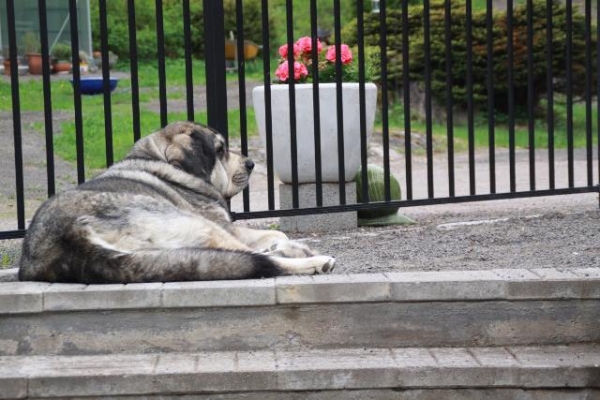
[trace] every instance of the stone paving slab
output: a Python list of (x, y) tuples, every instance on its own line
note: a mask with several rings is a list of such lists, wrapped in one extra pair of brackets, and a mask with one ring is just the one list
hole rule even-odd
[(49, 283), (41, 282), (15, 282), (13, 283), (0, 283), (0, 313), (6, 314), (40, 312), (44, 311), (43, 298), (43, 292), (51, 286)]
[(567, 271), (550, 268), (546, 269), (531, 269), (468, 271), (414, 272), (375, 274), (297, 276), (258, 280), (200, 282), (97, 285), (65, 284), (53, 284), (37, 282), (0, 282), (0, 314), (21, 313), (35, 313), (51, 311), (205, 307), (268, 306), (279, 304), (300, 304), (323, 303), (435, 301), (551, 299), (600, 299), (600, 268), (571, 269)]
[(294, 279), (288, 279), (276, 282), (277, 304), (310, 303), (362, 302), (385, 301), (390, 299), (390, 280), (386, 278), (383, 274), (374, 274), (372, 275), (362, 274), (360, 275), (327, 275), (310, 277), (306, 280), (299, 276)]
[(229, 393), (234, 392), (272, 392), (361, 389), (404, 389), (508, 388), (529, 389), (600, 388), (600, 345), (572, 345), (568, 346), (489, 348), (460, 348), (350, 349), (291, 351), (223, 352), (172, 354), (73, 356), (22, 356), (0, 357), (0, 398), (149, 395)]
[(275, 279), (264, 279), (262, 280), (215, 281), (195, 282), (179, 282), (165, 283), (161, 289), (162, 295), (162, 300), (160, 306), (169, 308), (172, 307), (213, 307), (236, 306), (249, 306), (272, 305), (276, 304), (275, 297)]
[(245, 351), (273, 349), (285, 350), (377, 347), (444, 347), (544, 345), (589, 342), (599, 342), (600, 300), (551, 299), (550, 300), (480, 301), (362, 302), (240, 307), (161, 308), (133, 310), (97, 310), (19, 314), (4, 314), (0, 319), (0, 356), (29, 355), (73, 355), (159, 353), (180, 353), (210, 351)]
[(0, 282), (14, 282), (18, 281), (18, 268), (9, 268), (5, 269), (0, 269)]
[(88, 285), (78, 284), (52, 284), (43, 294), (45, 311), (63, 311), (96, 309), (151, 308), (160, 307), (161, 303), (161, 299), (158, 294), (163, 287), (163, 283), (149, 283), (145, 284), (133, 284), (129, 285), (115, 284)]
[(258, 391), (246, 392), (181, 395), (166, 395), (162, 394), (137, 396), (98, 396), (69, 398), (73, 400), (109, 399), (113, 400), (146, 400), (150, 399), (167, 400), (300, 400), (479, 400), (483, 399), (490, 400), (595, 400), (600, 398), (600, 390), (592, 389), (519, 389), (496, 387), (492, 388), (480, 388), (438, 389), (434, 388), (420, 389), (377, 389), (314, 391), (283, 392), (279, 391)]
[(586, 277), (584, 278), (595, 279), (593, 278), (599, 279), (600, 277), (600, 268), (581, 268), (579, 269), (573, 270), (573, 273), (579, 276)]

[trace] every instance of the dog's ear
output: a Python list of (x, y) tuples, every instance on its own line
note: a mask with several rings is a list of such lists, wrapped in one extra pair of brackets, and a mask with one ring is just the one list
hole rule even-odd
[(176, 135), (172, 140), (171, 145), (167, 147), (166, 156), (169, 163), (176, 166), (189, 173), (208, 181), (216, 162), (216, 155), (213, 135), (211, 131), (199, 126), (197, 128), (183, 134)]
[(165, 153), (168, 146), (168, 142), (162, 129), (137, 141), (124, 159), (134, 159), (155, 160), (167, 162)]
[[(126, 157), (128, 159), (135, 159), (156, 160), (165, 162), (169, 162), (167, 155), (169, 149), (175, 141), (176, 147), (184, 147), (186, 144), (182, 142), (185, 141), (185, 137), (190, 135), (196, 129), (201, 127), (197, 124), (185, 121), (181, 121), (172, 123), (157, 131), (137, 141)], [(171, 161), (174, 158), (170, 157)]]
[(164, 153), (166, 162), (186, 172), (206, 180), (209, 180), (216, 161), (216, 157), (214, 141), (215, 134), (211, 129), (201, 125), (190, 122), (176, 122), (165, 127), (162, 133), (167, 143)]
[(138, 141), (126, 157), (128, 159), (141, 159), (162, 161), (170, 164), (191, 174), (209, 180), (216, 161), (215, 139), (216, 133), (209, 128), (192, 122), (183, 121), (173, 123), (154, 133)]

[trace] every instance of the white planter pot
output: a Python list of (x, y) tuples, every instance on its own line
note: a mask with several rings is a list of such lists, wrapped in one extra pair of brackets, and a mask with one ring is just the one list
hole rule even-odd
[[(315, 161), (313, 95), (313, 84), (295, 84), (297, 132), (298, 183), (316, 182)], [(273, 160), (274, 169), (280, 180), (285, 183), (292, 183), (289, 94), (289, 88), (287, 84), (270, 85), (271, 91)], [(339, 182), (338, 151), (337, 99), (335, 82), (319, 84), (320, 114), (322, 182)], [(343, 113), (345, 182), (353, 180), (361, 165), (359, 89), (359, 83), (343, 83)], [(253, 89), (253, 102), (260, 136), (266, 147), (266, 131), (264, 85)], [(365, 83), (367, 141), (373, 130), (377, 97), (377, 86), (372, 83)]]

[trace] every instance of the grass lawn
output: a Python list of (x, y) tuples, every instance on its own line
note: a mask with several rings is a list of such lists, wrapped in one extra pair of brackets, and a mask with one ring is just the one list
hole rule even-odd
[[(102, 94), (97, 96), (82, 96), (84, 147), (84, 160), (87, 173), (93, 175), (95, 169), (106, 167), (104, 101)], [(131, 102), (132, 96), (130, 79), (121, 79), (116, 90), (111, 95), (112, 122), (114, 159), (119, 160), (124, 156), (133, 143), (133, 119)], [(160, 128), (160, 114), (150, 108), (151, 104), (157, 105), (159, 100), (158, 77), (158, 67), (149, 63), (141, 63), (139, 67), (140, 105), (141, 115), (140, 122), (142, 135), (148, 134)], [(74, 119), (70, 118), (53, 127), (59, 132), (55, 140), (55, 152), (67, 161), (76, 162), (75, 124)], [(185, 65), (180, 60), (166, 60), (167, 90), (167, 103), (176, 100), (185, 100)], [(22, 112), (43, 112), (42, 79), (34, 79), (21, 80), (19, 86)], [(51, 84), (52, 110), (73, 113), (73, 87), (68, 79), (53, 79)], [(12, 111), (10, 84), (2, 79), (0, 83), (0, 111)], [(193, 85), (204, 85), (206, 81), (204, 62), (195, 60), (193, 64)], [(240, 136), (240, 110), (232, 110), (228, 117), (230, 137)], [(247, 112), (248, 129), (251, 135), (257, 132), (253, 109), (249, 108)], [(187, 120), (187, 112), (168, 112), (168, 121)], [(207, 119), (206, 111), (196, 111), (194, 120), (205, 123)], [(247, 74), (248, 79), (260, 79), (259, 68)], [(42, 122), (33, 124), (41, 133), (45, 130)], [(118, 68), (128, 73), (130, 67), (126, 64), (122, 64)], [(228, 79), (237, 79), (237, 74), (228, 74)]]
[[(82, 96), (84, 144), (84, 155), (86, 170), (90, 173), (106, 166), (104, 106), (102, 96)], [(122, 78), (117, 89), (111, 96), (114, 160), (121, 160), (133, 142), (133, 120), (132, 116), (130, 80)], [(139, 70), (141, 122), (141, 134), (148, 134), (160, 127), (160, 116), (156, 110), (159, 96), (157, 67), (148, 63), (141, 63)], [(180, 60), (167, 60), (167, 90), (168, 102), (185, 100), (185, 66)], [(21, 111), (43, 111), (42, 78), (20, 81)], [(61, 122), (55, 142), (56, 152), (67, 161), (76, 161), (75, 140), (75, 125), (72, 119)], [(73, 90), (68, 80), (52, 79), (52, 111), (73, 112)], [(555, 148), (567, 147), (566, 130), (566, 108), (564, 100), (558, 95), (555, 101)], [(585, 127), (585, 105), (577, 102), (574, 107), (574, 147), (586, 146)], [(463, 151), (467, 149), (468, 128), (464, 122), (454, 125), (455, 151)], [(401, 104), (393, 104), (389, 112), (390, 130), (400, 131), (404, 129), (403, 113)], [(476, 117), (475, 142), (478, 147), (488, 147), (488, 135), (487, 122), (481, 117)], [(12, 109), (9, 83), (0, 80), (0, 111), (8, 111)], [(547, 126), (542, 118), (535, 122), (536, 131), (535, 147), (543, 148), (547, 146)], [(516, 127), (516, 145), (519, 149), (528, 147), (527, 121), (519, 120)], [(229, 111), (228, 118), (230, 137), (239, 136), (240, 126), (240, 110)], [(496, 126), (496, 147), (508, 147), (508, 129), (506, 123), (499, 122)], [(194, 61), (193, 68), (194, 85), (205, 84), (203, 61)], [(254, 136), (257, 132), (254, 111), (250, 106), (247, 110), (248, 133)], [(262, 80), (262, 63), (245, 74), (247, 79)], [(446, 124), (433, 124), (433, 134), (445, 138), (447, 131)], [(168, 112), (168, 121), (187, 119), (187, 112)], [(425, 133), (425, 123), (412, 120), (411, 125), (413, 132)], [(195, 113), (195, 121), (206, 122), (206, 112), (200, 111)], [(597, 108), (593, 106), (593, 132), (597, 130)], [(377, 118), (376, 131), (381, 131), (381, 119)], [(237, 80), (237, 74), (228, 74), (228, 80)], [(119, 67), (124, 71), (128, 71), (128, 64), (123, 64)], [(34, 126), (43, 133), (42, 122)], [(498, 121), (502, 121), (503, 116), (497, 116)], [(593, 135), (596, 143), (597, 135)]]
[[(564, 96), (556, 95), (554, 106), (554, 147), (559, 149), (568, 147), (567, 132), (567, 108)], [(586, 108), (585, 103), (580, 102), (573, 105), (573, 144), (574, 148), (587, 146), (586, 131)], [(501, 114), (496, 114), (495, 135), (495, 147), (509, 148), (509, 133), (508, 116)], [(474, 120), (474, 141), (477, 148), (488, 147), (489, 143), (489, 136), (488, 123), (484, 116), (476, 114)], [(455, 152), (468, 151), (468, 126), (466, 122), (460, 122), (453, 126), (454, 144)], [(528, 120), (521, 116), (515, 122), (515, 148), (529, 148), (529, 137)], [(548, 126), (544, 117), (534, 120), (534, 134), (535, 148), (548, 148)], [(402, 104), (396, 104), (391, 106), (389, 113), (389, 121), (390, 131), (399, 130), (404, 131), (404, 114)], [(440, 142), (445, 143), (448, 129), (446, 123), (432, 123), (432, 131), (434, 136), (445, 138)], [(592, 107), (592, 141), (595, 147), (598, 140), (597, 128), (598, 116), (598, 110), (594, 103)], [(411, 131), (426, 134), (426, 124), (420, 120), (412, 120), (411, 125)], [(376, 129), (381, 128), (381, 117), (379, 114), (376, 123)], [(438, 144), (437, 151), (446, 151), (446, 147)], [(540, 105), (540, 109), (546, 110), (546, 104), (544, 100)], [(420, 149), (415, 149), (416, 154), (423, 153)]]

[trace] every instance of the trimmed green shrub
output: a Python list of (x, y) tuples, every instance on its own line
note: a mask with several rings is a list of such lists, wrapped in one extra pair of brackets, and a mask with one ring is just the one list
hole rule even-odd
[[(137, 48), (138, 58), (142, 60), (151, 60), (157, 57), (156, 23), (155, 12), (155, 0), (139, 0), (135, 2)], [(108, 48), (122, 59), (130, 59), (128, 16), (127, 1), (107, 1), (108, 43)], [(181, 15), (181, 5), (172, 0), (168, 0), (163, 3), (165, 38), (165, 50), (167, 55), (180, 55), (183, 51), (183, 39)], [(90, 9), (92, 28), (92, 40), (94, 50), (100, 50), (100, 26), (98, 2), (92, 1), (90, 5)], [(178, 28), (181, 33), (177, 33)]]
[[(243, 26), (244, 39), (252, 41), (259, 44), (263, 42), (262, 37), (263, 32), (262, 27), (262, 19), (261, 0), (244, 0), (243, 5), (244, 27)], [(236, 10), (236, 0), (224, 0), (225, 20), (225, 28), (226, 32), (233, 32), (237, 37)], [(271, 14), (269, 17), (269, 39), (272, 44), (275, 39), (277, 33), (275, 27), (274, 19)]]
[[(466, 13), (464, 1), (454, 0), (451, 9), (451, 31), (452, 93), (455, 106), (465, 109), (467, 102), (467, 45)], [(440, 103), (446, 103), (446, 82), (445, 9), (443, 0), (432, 0), (430, 11), (432, 94)], [(508, 32), (506, 12), (493, 12), (493, 70), (495, 105), (498, 110), (505, 112), (508, 104)], [(516, 107), (524, 107), (528, 104), (527, 39), (527, 5), (520, 5), (514, 8), (513, 29), (514, 62), (513, 66), (514, 98)], [(486, 11), (473, 12), (473, 91), (475, 105), (484, 108), (487, 102), (487, 40)], [(533, 63), (534, 101), (537, 105), (541, 95), (547, 91), (546, 82), (547, 74), (546, 65), (548, 57), (546, 53), (546, 0), (533, 0)], [(566, 27), (566, 6), (561, 2), (554, 2), (552, 7), (553, 25), (553, 62), (554, 90), (560, 94), (566, 91), (567, 48)], [(411, 81), (425, 82), (425, 49), (423, 27), (423, 5), (409, 6), (409, 73)], [(402, 10), (389, 10), (386, 21), (388, 69), (387, 83), (400, 91), (402, 82)], [(572, 26), (572, 49), (573, 95), (583, 96), (585, 88), (585, 40), (586, 34), (584, 16), (574, 7)], [(379, 15), (365, 14), (365, 44), (372, 46), (380, 46)], [(356, 43), (356, 20), (344, 28), (344, 40), (350, 44)], [(593, 64), (595, 65), (596, 40), (593, 34), (592, 39)]]
[[(385, 172), (384, 168), (378, 165), (370, 164), (367, 167), (368, 197), (370, 202), (376, 202), (385, 201)], [(371, 210), (364, 210), (358, 211), (359, 218), (376, 218), (398, 213), (399, 206), (383, 207)], [(390, 200), (401, 200), (401, 190), (399, 182), (394, 175), (390, 175)], [(357, 201), (359, 203), (363, 202), (362, 189), (363, 184), (362, 177), (362, 170), (358, 171), (355, 177)]]
[[(151, 60), (156, 58), (157, 54), (155, 0), (136, 0), (135, 4), (136, 20), (136, 32), (138, 59), (143, 60)], [(108, 41), (108, 47), (122, 59), (126, 60), (130, 58), (129, 37), (127, 2), (123, 0), (107, 1)], [(184, 54), (183, 8), (180, 0), (163, 0), (163, 19), (165, 50), (166, 56), (172, 58), (181, 58)], [(262, 28), (261, 5), (260, 0), (245, 0), (243, 4), (244, 16), (244, 38), (258, 43), (262, 43)], [(204, 19), (202, 2), (190, 2), (190, 10), (192, 51), (195, 57), (200, 58), (204, 57)], [(100, 27), (98, 2), (92, 1), (90, 5), (92, 28), (92, 39), (94, 49), (100, 49)], [(224, 0), (225, 16), (225, 32), (237, 34), (235, 0)], [(273, 19), (270, 18), (270, 36), (272, 40), (276, 35)]]

